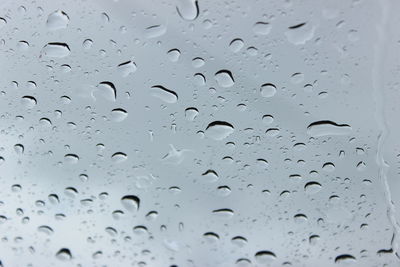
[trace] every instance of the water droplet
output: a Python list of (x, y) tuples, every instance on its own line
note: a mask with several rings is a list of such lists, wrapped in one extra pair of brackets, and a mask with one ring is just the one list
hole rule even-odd
[(267, 250), (262, 250), (264, 251), (260, 251), (255, 254), (255, 258), (258, 263), (263, 264), (267, 264), (276, 259), (276, 255), (272, 252)]
[(79, 159), (79, 156), (75, 154), (66, 154), (64, 157), (64, 158), (67, 163), (74, 164), (78, 163)]
[(203, 66), (204, 66), (205, 62), (203, 58), (197, 57), (193, 59), (192, 62), (192, 66), (195, 68), (199, 68)]
[(137, 196), (133, 195), (127, 195), (121, 198), (121, 202), (124, 207), (125, 208), (129, 211), (136, 211), (139, 209), (140, 205), (140, 200)]
[(231, 218), (234, 214), (234, 211), (233, 210), (224, 208), (225, 209), (221, 209), (213, 210), (212, 213), (217, 216), (223, 218), (227, 219)]
[(18, 144), (14, 145), (14, 150), (18, 155), (22, 155), (24, 152), (24, 146), (21, 144)]
[(337, 256), (335, 259), (335, 263), (342, 264), (349, 264), (354, 263), (356, 262), (356, 258), (353, 256), (349, 254), (344, 254)]
[(215, 73), (215, 78), (219, 86), (226, 88), (234, 85), (234, 79), (231, 72), (228, 70), (221, 70)]
[(117, 93), (116, 88), (113, 83), (112, 83), (108, 81), (104, 81), (100, 83), (99, 83), (93, 93), (94, 96), (99, 95), (104, 99), (111, 101), (116, 101)]
[(23, 106), (29, 109), (33, 108), (37, 103), (36, 97), (35, 99), (33, 96), (23, 96), (21, 100)]
[(152, 25), (154, 26), (147, 27), (145, 30), (145, 34), (146, 38), (152, 39), (150, 38), (156, 38), (161, 36), (165, 34), (167, 30), (167, 28), (163, 25)]
[(181, 54), (180, 50), (176, 49), (172, 49), (167, 52), (168, 57), (171, 62), (176, 62), (178, 61)]
[(271, 24), (270, 24), (266, 22), (258, 22), (253, 25), (253, 31), (255, 34), (262, 35), (268, 35), (270, 32), (272, 27)]
[(302, 45), (313, 38), (316, 27), (315, 27), (310, 24), (306, 23), (302, 23), (289, 27), (288, 29), (285, 33), (286, 37), (287, 37), (288, 41), (296, 45)]
[(122, 77), (126, 77), (135, 72), (136, 72), (137, 68), (136, 64), (132, 61), (129, 61), (122, 63), (118, 65), (118, 69), (121, 74)]
[(325, 163), (322, 168), (323, 170), (329, 172), (333, 172), (335, 169), (335, 165), (333, 163), (329, 162), (327, 163)]
[(230, 44), (229, 45), (230, 50), (235, 53), (239, 52), (243, 47), (244, 45), (244, 43), (242, 39), (237, 38), (237, 39), (232, 40)]
[(276, 87), (274, 84), (270, 83), (266, 83), (262, 85), (260, 90), (262, 97), (267, 97), (265, 98), (273, 97), (276, 93), (277, 92)]
[(185, 109), (185, 116), (187, 120), (192, 121), (196, 118), (199, 112), (196, 108), (192, 107)]
[(111, 157), (111, 159), (116, 163), (120, 163), (126, 160), (127, 160), (127, 155), (125, 153), (121, 152), (118, 152), (114, 153)]
[(56, 258), (63, 261), (67, 261), (72, 259), (72, 255), (69, 249), (65, 248), (63, 248), (59, 250), (56, 254)]
[(178, 150), (171, 144), (170, 145), (170, 149), (168, 153), (162, 158), (163, 162), (163, 163), (168, 164), (178, 165), (182, 163), (184, 160), (185, 156), (184, 154), (189, 150), (184, 149)]
[(230, 123), (223, 121), (214, 121), (207, 126), (206, 131), (206, 136), (215, 140), (222, 140), (224, 139), (234, 132), (234, 127)]
[(270, 124), (274, 121), (274, 117), (271, 115), (264, 115), (262, 118), (262, 122), (266, 124)]
[(208, 183), (216, 182), (219, 178), (217, 173), (213, 170), (208, 170), (202, 174), (202, 180), (205, 182), (210, 182)]
[(192, 21), (190, 20), (194, 20), (198, 17), (199, 13), (199, 10), (198, 1), (196, 0), (179, 0), (179, 2), (176, 8), (178, 14), (182, 19)]
[(94, 42), (90, 39), (87, 39), (83, 41), (82, 45), (84, 49), (90, 49), (92, 47), (93, 43)]
[(64, 12), (60, 10), (57, 10), (50, 14), (49, 15), (47, 19), (46, 25), (48, 29), (53, 31), (56, 30), (67, 28), (69, 22), (69, 18), (67, 14)]
[(151, 95), (158, 98), (167, 103), (176, 103), (178, 99), (178, 97), (177, 93), (160, 85), (156, 85), (151, 87)]
[(121, 108), (116, 108), (111, 111), (111, 120), (115, 122), (121, 122), (127, 118), (128, 114), (129, 113), (125, 110)]
[(38, 231), (46, 234), (49, 235), (53, 234), (54, 231), (53, 230), (51, 227), (44, 225), (38, 227)]
[(41, 51), (41, 55), (43, 55), (49, 57), (62, 58), (67, 56), (70, 54), (70, 50), (69, 46), (65, 43), (64, 43), (52, 42), (54, 43), (49, 43), (44, 46)]
[(312, 123), (308, 126), (307, 131), (308, 135), (315, 137), (325, 136), (330, 135), (346, 135), (350, 134), (352, 129), (350, 125), (344, 124), (338, 124), (334, 122), (326, 120), (322, 121), (317, 121)]
[(309, 194), (314, 194), (320, 191), (322, 187), (320, 183), (313, 181), (306, 183), (304, 187), (305, 192)]

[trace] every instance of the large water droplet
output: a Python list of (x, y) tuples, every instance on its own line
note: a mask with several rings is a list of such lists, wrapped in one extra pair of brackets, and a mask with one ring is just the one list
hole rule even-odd
[(156, 85), (151, 87), (151, 95), (158, 98), (167, 103), (176, 103), (178, 99), (178, 97), (177, 93), (160, 85)]
[(228, 70), (221, 70), (215, 73), (215, 78), (219, 86), (226, 88), (226, 87), (230, 87), (234, 85), (234, 79), (232, 73)]
[(309, 194), (314, 194), (320, 191), (322, 187), (320, 183), (313, 181), (309, 182), (304, 186), (304, 188), (305, 192)]
[(136, 211), (139, 209), (140, 205), (140, 200), (137, 196), (133, 195), (127, 195), (121, 198), (121, 202), (124, 207), (125, 208), (130, 211)]
[(272, 252), (267, 250), (262, 250), (264, 251), (260, 251), (255, 254), (255, 258), (258, 263), (263, 264), (267, 264), (276, 259), (276, 255)]
[(222, 140), (224, 139), (234, 132), (234, 127), (230, 123), (223, 121), (214, 121), (207, 126), (206, 131), (206, 136), (213, 139), (218, 140)]
[(308, 126), (307, 131), (308, 135), (315, 137), (330, 135), (346, 135), (350, 134), (352, 129), (350, 125), (344, 124), (338, 124), (332, 121), (325, 120), (323, 121), (317, 121), (312, 123)]
[(116, 88), (113, 83), (112, 83), (108, 81), (104, 81), (100, 83), (99, 83), (96, 90), (94, 90), (93, 94), (95, 98), (97, 94), (98, 95), (107, 100), (111, 101), (115, 101), (117, 96), (117, 93)]
[(277, 90), (275, 85), (271, 83), (267, 83), (262, 85), (260, 91), (262, 96), (267, 98), (272, 97), (276, 94)]
[(187, 20), (194, 20), (198, 17), (199, 13), (199, 8), (197, 0), (179, 0), (179, 2), (176, 8), (179, 15), (182, 19)]
[(70, 54), (70, 50), (69, 46), (65, 43), (52, 42), (54, 43), (49, 43), (44, 46), (41, 51), (41, 55), (49, 57), (62, 58), (67, 56)]
[(116, 108), (111, 111), (111, 120), (117, 122), (121, 122), (126, 119), (127, 115), (128, 117), (128, 112), (125, 110), (121, 108)]
[(49, 15), (47, 19), (46, 25), (48, 29), (53, 31), (56, 30), (67, 28), (69, 22), (69, 18), (67, 14), (64, 12), (60, 10), (57, 10), (50, 14)]

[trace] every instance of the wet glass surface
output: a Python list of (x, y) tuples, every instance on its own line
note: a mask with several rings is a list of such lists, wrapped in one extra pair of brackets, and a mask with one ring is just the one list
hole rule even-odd
[(0, 259), (2, 266), (149, 266), (162, 267), (209, 266), (213, 267), (250, 266), (399, 266), (399, 189), (400, 145), (399, 106), (400, 34), (398, 30), (400, 3), (391, 0), (317, 1), (213, 1), (209, 0), (137, 1), (120, 0), (52, 1), (3, 1), (0, 6)]

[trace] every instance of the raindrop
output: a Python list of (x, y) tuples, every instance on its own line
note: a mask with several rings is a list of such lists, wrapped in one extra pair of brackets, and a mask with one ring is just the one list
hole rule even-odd
[(53, 31), (56, 30), (67, 28), (69, 22), (69, 18), (67, 14), (64, 12), (60, 10), (57, 10), (50, 14), (49, 15), (47, 19), (46, 25), (48, 29)]
[(117, 93), (116, 88), (113, 83), (112, 83), (108, 81), (104, 81), (100, 83), (99, 83), (96, 90), (92, 93), (95, 95), (99, 95), (103, 98), (110, 101), (116, 101)]
[(309, 194), (314, 194), (320, 191), (322, 187), (320, 183), (313, 181), (306, 183), (304, 187), (305, 192)]
[(152, 39), (150, 38), (156, 38), (161, 36), (165, 34), (167, 30), (167, 28), (165, 26), (161, 25), (152, 25), (154, 26), (147, 27), (145, 30), (145, 34), (146, 38)]
[(65, 43), (64, 43), (52, 42), (54, 43), (49, 43), (44, 46), (41, 51), (41, 55), (43, 55), (49, 57), (62, 58), (67, 56), (70, 54), (70, 50), (69, 46)]
[(87, 39), (83, 41), (82, 45), (84, 49), (90, 49), (92, 47), (93, 43), (94, 42), (90, 39)]
[(124, 121), (127, 117), (128, 116), (128, 112), (125, 110), (121, 108), (116, 108), (111, 111), (111, 120), (115, 122), (120, 122)]
[(244, 45), (244, 43), (242, 39), (237, 38), (237, 39), (232, 40), (230, 44), (229, 45), (230, 50), (235, 53), (239, 52), (243, 47)]
[(253, 32), (258, 35), (268, 35), (270, 33), (271, 29), (272, 28), (270, 24), (266, 22), (258, 22), (253, 25)]
[(225, 88), (230, 87), (234, 85), (234, 79), (231, 72), (228, 70), (221, 70), (215, 73), (215, 78), (219, 86)]
[(156, 85), (151, 87), (151, 95), (158, 98), (167, 103), (176, 103), (178, 99), (178, 97), (177, 93), (160, 85)]
[(308, 135), (315, 137), (325, 136), (330, 135), (349, 135), (352, 129), (350, 125), (345, 124), (338, 124), (334, 122), (326, 120), (322, 120), (324, 121), (317, 121), (312, 123), (307, 127), (307, 131)]
[(194, 20), (198, 17), (199, 13), (199, 10), (198, 1), (196, 0), (179, 0), (179, 2), (176, 8), (178, 14), (182, 19), (192, 21), (190, 20)]
[(60, 260), (65, 261), (71, 260), (72, 256), (72, 255), (69, 249), (65, 248), (63, 248), (59, 250), (56, 254), (56, 258)]
[(222, 140), (224, 139), (234, 132), (234, 127), (230, 123), (223, 121), (214, 121), (207, 126), (206, 131), (206, 136), (215, 140)]
[(341, 264), (344, 263), (354, 263), (356, 262), (356, 258), (353, 256), (349, 254), (344, 254), (337, 256), (335, 259), (335, 263)]
[(180, 50), (176, 49), (172, 49), (167, 52), (168, 57), (171, 62), (176, 62), (178, 61), (181, 54)]
[(202, 180), (206, 182), (216, 182), (219, 178), (217, 173), (213, 170), (208, 170), (202, 174), (203, 178)]
[(32, 109), (37, 103), (37, 101), (35, 97), (31, 96), (23, 96), (21, 100), (23, 106), (29, 109)]
[(273, 97), (276, 93), (277, 92), (276, 87), (274, 84), (270, 83), (266, 83), (261, 86), (260, 90), (262, 97), (267, 97), (265, 98)]
[(118, 152), (114, 153), (111, 157), (112, 161), (116, 163), (120, 163), (126, 160), (127, 159), (127, 155), (125, 153), (121, 152)]
[(267, 250), (262, 250), (264, 251), (260, 251), (255, 254), (255, 258), (258, 263), (263, 264), (267, 264), (276, 259), (276, 255), (272, 252)]
[(317, 28), (311, 25), (312, 24), (305, 23), (301, 23), (290, 27), (288, 27), (288, 30), (284, 33), (290, 43), (297, 45), (303, 45), (314, 37), (314, 33), (316, 29)]
[(75, 154), (66, 154), (64, 157), (65, 161), (68, 163), (72, 164), (76, 164), (79, 160), (79, 156)]
[(192, 121), (196, 118), (199, 112), (196, 108), (192, 107), (185, 109), (185, 116), (187, 120)]
[(129, 61), (122, 63), (118, 65), (118, 70), (121, 74), (122, 77), (126, 77), (135, 72), (136, 72), (137, 68), (136, 64), (132, 61)]
[(129, 211), (136, 211), (139, 209), (140, 205), (140, 200), (137, 196), (133, 195), (127, 195), (121, 198), (121, 202), (124, 207), (125, 208)]

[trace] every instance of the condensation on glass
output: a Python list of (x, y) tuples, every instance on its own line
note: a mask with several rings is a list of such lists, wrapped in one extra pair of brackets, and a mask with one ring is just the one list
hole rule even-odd
[(307, 266), (400, 266), (398, 203), (400, 199), (399, 189), (400, 147), (399, 105), (400, 37), (400, 3), (393, 0), (314, 1), (286, 0), (215, 1), (207, 0), (136, 1), (120, 0), (45, 1), (2, 0), (0, 6), (0, 266), (145, 266), (156, 267)]

